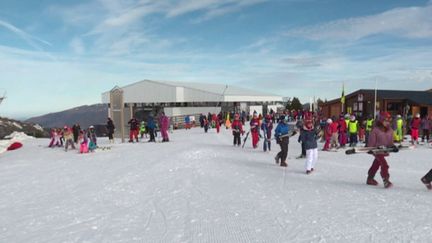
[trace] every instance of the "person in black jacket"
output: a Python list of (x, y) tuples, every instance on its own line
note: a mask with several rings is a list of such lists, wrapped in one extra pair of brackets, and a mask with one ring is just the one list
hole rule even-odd
[(114, 134), (115, 128), (115, 127), (111, 118), (109, 117), (107, 118), (107, 122), (106, 129), (107, 127), (108, 136), (110, 143), (114, 143), (113, 132)]
[(80, 126), (77, 122), (77, 124), (74, 124), (72, 128), (73, 137), (74, 141), (74, 143), (78, 143), (79, 134), (81, 130)]
[(316, 129), (314, 128), (313, 121), (309, 119), (304, 121), (305, 122), (301, 136), (301, 140), (305, 147), (306, 151), (306, 160), (305, 164), (306, 170), (306, 174), (309, 174), (314, 171), (314, 168), (318, 158), (317, 140), (318, 138)]

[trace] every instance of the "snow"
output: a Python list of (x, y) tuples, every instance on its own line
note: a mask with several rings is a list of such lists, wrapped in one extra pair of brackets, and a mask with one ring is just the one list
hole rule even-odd
[[(265, 153), (260, 149), (252, 150), (249, 139), (244, 149), (233, 147), (231, 132), (224, 129), (218, 135), (213, 128), (207, 135), (200, 129), (173, 131), (170, 143), (154, 143), (114, 144), (111, 149), (90, 154), (79, 154), (75, 151), (64, 152), (61, 148), (47, 148), (48, 139), (24, 139), (24, 148), (0, 155), (0, 242), (429, 242), (432, 236), (432, 224), (430, 210), (432, 195), (419, 180), (432, 166), (430, 157), (432, 149), (425, 146), (393, 154), (388, 158), (393, 189), (384, 189), (378, 175), (380, 186), (376, 187), (365, 185), (367, 171), (372, 162), (372, 156), (364, 154), (346, 156), (343, 152), (320, 152), (315, 172), (310, 175), (305, 175), (304, 160), (294, 159), (301, 152), (295, 136), (290, 140), (288, 165), (286, 169), (275, 165), (273, 158), (279, 150), (274, 143), (270, 153)], [(107, 139), (101, 137), (100, 142), (104, 146), (109, 146)]]
[(33, 139), (34, 137), (29, 136), (22, 132), (16, 132), (16, 131), (4, 137), (7, 139), (1, 140), (0, 141), (0, 154), (4, 153), (11, 144), (15, 142), (21, 142), (28, 139)]

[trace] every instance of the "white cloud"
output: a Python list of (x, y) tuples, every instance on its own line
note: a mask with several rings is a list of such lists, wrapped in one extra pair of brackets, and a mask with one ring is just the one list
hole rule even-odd
[(76, 37), (75, 38), (74, 37), (70, 43), (70, 47), (72, 48), (73, 52), (79, 55), (81, 55), (85, 53), (85, 46), (83, 42), (80, 38)]
[(285, 33), (286, 36), (295, 37), (301, 37), (313, 40), (358, 40), (372, 35), (381, 34), (387, 34), (409, 38), (432, 38), (432, 4), (429, 4), (423, 7), (417, 7), (397, 8), (375, 15), (337, 20), (326, 23), (292, 30)]
[(52, 46), (52, 44), (35, 36), (33, 36), (27, 33), (8, 22), (0, 20), (0, 26), (1, 26), (7, 29), (17, 35), (22, 39), (28, 43), (29, 45), (38, 50), (42, 50), (42, 49), (35, 41), (42, 43), (46, 45)]

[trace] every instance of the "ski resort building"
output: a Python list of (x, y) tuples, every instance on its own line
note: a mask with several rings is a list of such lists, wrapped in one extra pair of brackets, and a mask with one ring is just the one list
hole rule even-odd
[(322, 112), (325, 117), (330, 117), (334, 116), (338, 117), (342, 113), (347, 113), (354, 114), (358, 117), (366, 118), (368, 116), (374, 114), (374, 103), (376, 106), (376, 111), (387, 111), (394, 115), (399, 114), (403, 115), (404, 117), (413, 116), (418, 113), (423, 117), (428, 115), (432, 115), (432, 90), (420, 91), (392, 90), (376, 90), (376, 103), (375, 100), (375, 90), (369, 89), (361, 89), (349, 94), (345, 96), (345, 105), (342, 105), (340, 98), (328, 101), (321, 106)]
[(225, 112), (229, 112), (233, 111), (240, 112), (244, 111), (250, 114), (254, 112), (265, 114), (271, 110), (277, 111), (277, 107), (282, 107), (284, 97), (264, 92), (251, 90), (230, 85), (201, 83), (144, 80), (122, 87), (116, 87), (102, 94), (102, 103), (109, 104), (109, 116), (113, 118), (115, 123), (120, 124), (119, 120), (128, 121), (130, 118), (135, 117), (140, 120), (144, 120), (150, 114), (156, 116), (159, 112), (164, 111), (167, 116), (171, 117), (172, 124), (182, 123), (185, 115), (198, 117), (201, 114)]

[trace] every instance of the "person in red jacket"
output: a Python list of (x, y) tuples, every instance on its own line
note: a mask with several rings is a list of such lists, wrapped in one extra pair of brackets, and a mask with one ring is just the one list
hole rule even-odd
[[(382, 112), (379, 116), (379, 118), (368, 139), (368, 146), (371, 147), (385, 146), (386, 147), (394, 146), (393, 141), (393, 131), (391, 127), (391, 115), (387, 112)], [(387, 152), (382, 154), (374, 154), (375, 159), (374, 159), (373, 163), (368, 172), (368, 176), (366, 184), (375, 186), (379, 184), (374, 178), (375, 175), (378, 169), (381, 167), (381, 175), (383, 179), (384, 185), (385, 188), (389, 188), (393, 185), (389, 180), (389, 175), (388, 171), (389, 167), (385, 157), (390, 155)]]
[(260, 123), (256, 112), (254, 112), (253, 115), (253, 117), (250, 122), (250, 129), (252, 137), (252, 142), (253, 148), (257, 148), (258, 147), (259, 137), (259, 131), (260, 127), (259, 125)]
[(411, 142), (412, 144), (416, 143), (418, 144), (419, 131), (421, 123), (420, 115), (418, 112), (415, 117), (411, 122)]
[(241, 135), (243, 135), (244, 134), (242, 122), (241, 123), (239, 114), (236, 113), (234, 117), (234, 120), (232, 124), (231, 123), (232, 132), (234, 137), (234, 141), (233, 142), (234, 146), (240, 146), (241, 144), (240, 134)]
[(339, 141), (340, 147), (345, 147), (345, 146), (347, 142), (347, 125), (344, 119), (344, 117), (345, 116), (341, 115), (339, 120), (338, 123), (338, 129)]
[(330, 148), (330, 144), (332, 133), (331, 129), (331, 125), (333, 122), (331, 118), (327, 119), (325, 129), (324, 127), (324, 132), (325, 144), (323, 148), (323, 151), (328, 151)]

